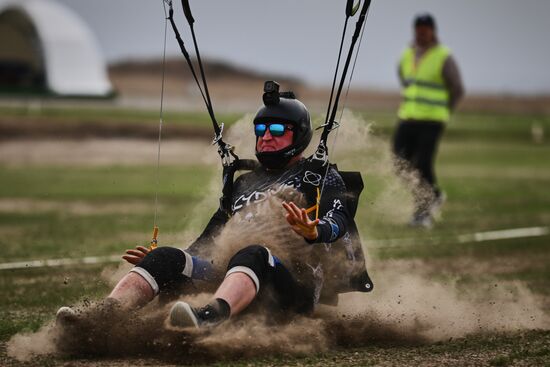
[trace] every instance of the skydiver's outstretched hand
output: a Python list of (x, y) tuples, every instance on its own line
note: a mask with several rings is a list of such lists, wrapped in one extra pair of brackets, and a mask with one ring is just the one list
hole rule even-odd
[(134, 265), (137, 265), (150, 251), (149, 249), (143, 246), (136, 246), (136, 249), (130, 249), (126, 250), (126, 254), (121, 257), (128, 262)]
[(319, 222), (319, 218), (311, 221), (307, 214), (305, 209), (298, 208), (292, 201), (288, 203), (284, 202), (282, 204), (286, 211), (285, 217), (287, 221), (295, 232), (306, 239), (312, 241), (316, 240), (318, 236), (317, 226)]

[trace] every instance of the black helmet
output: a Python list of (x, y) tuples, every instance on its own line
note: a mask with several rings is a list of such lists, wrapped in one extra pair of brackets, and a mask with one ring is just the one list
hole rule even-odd
[(310, 142), (312, 137), (312, 130), (309, 112), (303, 103), (296, 99), (294, 93), (290, 92), (279, 93), (279, 85), (272, 81), (265, 82), (263, 99), (264, 105), (258, 111), (254, 119), (254, 124), (263, 123), (287, 123), (294, 126), (293, 135), (293, 143), (289, 146), (276, 152), (258, 152), (256, 149), (256, 156), (260, 163), (264, 166), (271, 169), (279, 169), (285, 167), (291, 159), (293, 157), (301, 153), (306, 149)]

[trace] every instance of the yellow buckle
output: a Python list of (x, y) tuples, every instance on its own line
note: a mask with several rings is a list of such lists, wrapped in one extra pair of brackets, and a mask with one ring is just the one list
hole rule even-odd
[(152, 251), (158, 247), (158, 243), (157, 239), (159, 231), (159, 230), (158, 226), (155, 226), (153, 230), (152, 240), (151, 240), (149, 248), (149, 251)]

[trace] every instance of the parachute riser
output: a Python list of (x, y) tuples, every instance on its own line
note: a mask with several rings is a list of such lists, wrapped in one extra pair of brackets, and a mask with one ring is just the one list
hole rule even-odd
[(200, 81), (188, 51), (187, 50), (173, 17), (174, 13), (172, 2), (165, 0), (169, 7), (168, 18), (176, 38), (177, 42), (198, 87), (210, 117), (214, 131), (213, 145), (218, 145), (218, 152), (224, 167), (231, 165), (234, 161), (238, 160), (238, 156), (234, 152), (234, 147), (223, 141), (223, 136), (224, 124), (219, 124), (216, 118), (210, 96), (199, 48), (194, 29), (195, 20), (193, 17), (188, 0), (182, 0), (181, 2), (184, 14), (190, 28), (202, 83)]
[[(328, 112), (325, 123), (321, 126), (323, 129), (318, 149), (322, 148), (328, 155), (327, 142), (329, 133), (339, 127), (339, 123), (335, 120), (340, 98), (347, 75), (348, 71), (353, 55), (357, 41), (361, 35), (361, 31), (365, 23), (367, 13), (371, 3), (371, 0), (365, 0), (361, 9), (352, 38), (340, 80), (337, 92), (332, 105), (332, 109), (329, 116)], [(350, 6), (349, 1), (346, 10), (346, 24), (344, 28), (344, 33), (346, 28)], [(331, 99), (329, 102), (329, 111), (332, 100), (332, 91), (331, 93)], [(353, 6), (353, 8), (357, 8), (359, 4)], [(338, 71), (337, 69), (335, 75), (336, 75)]]
[[(332, 87), (327, 116), (325, 123), (321, 126), (323, 129), (318, 147), (310, 162), (315, 166), (317, 171), (324, 171), (320, 192), (316, 201), (320, 203), (327, 177), (330, 167), (328, 145), (328, 137), (330, 133), (341, 125), (335, 120), (340, 98), (357, 42), (362, 33), (371, 0), (365, 0), (361, 9), (352, 38), (340, 80), (337, 92), (333, 103), (332, 98), (334, 90), (334, 81)], [(334, 80), (336, 80), (342, 50), (342, 46), (349, 17), (355, 14), (360, 4), (360, 0), (356, 5), (353, 5), (353, 0), (348, 0), (346, 8), (346, 21), (342, 38)], [(336, 143), (337, 135), (336, 136), (333, 149)], [(351, 76), (349, 82), (351, 84)], [(329, 116), (328, 111), (331, 111)]]

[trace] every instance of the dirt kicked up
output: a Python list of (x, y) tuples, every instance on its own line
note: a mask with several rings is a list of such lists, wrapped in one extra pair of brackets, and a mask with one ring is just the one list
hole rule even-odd
[[(162, 359), (167, 362), (204, 363), (225, 360), (282, 355), (316, 355), (343, 347), (348, 348), (373, 345), (400, 346), (431, 345), (474, 335), (489, 335), (550, 328), (550, 320), (536, 297), (519, 283), (481, 286), (464, 290), (451, 283), (436, 283), (414, 272), (414, 267), (391, 261), (376, 269), (379, 290), (376, 296), (353, 294), (341, 296), (339, 307), (321, 306), (313, 317), (296, 316), (283, 324), (272, 324), (268, 315), (249, 314), (231, 320), (213, 329), (195, 331), (174, 329), (165, 324), (170, 305), (155, 302), (136, 312), (114, 320), (103, 314), (92, 315), (74, 326), (63, 328), (50, 323), (36, 333), (15, 335), (7, 345), (8, 355), (20, 361), (29, 361), (36, 357), (52, 355), (79, 358), (86, 356), (116, 358), (133, 357)], [(191, 298), (192, 303), (199, 305), (210, 295), (202, 294)], [(83, 312), (93, 306), (89, 301), (76, 306)]]
[[(529, 290), (522, 282), (485, 279), (464, 284), (447, 271), (452, 262), (455, 274), (468, 273), (474, 266), (468, 262), (446, 261), (416, 260), (370, 259), (369, 269), (376, 285), (373, 294), (342, 294), (338, 307), (320, 306), (313, 317), (295, 317), (282, 324), (271, 324), (269, 315), (249, 314), (231, 320), (214, 329), (195, 331), (173, 330), (165, 322), (171, 304), (153, 303), (136, 312), (114, 320), (105, 315), (93, 315), (74, 328), (61, 329), (50, 322), (35, 333), (24, 333), (13, 336), (7, 345), (7, 354), (19, 362), (52, 364), (51, 356), (66, 358), (76, 365), (132, 365), (184, 363), (189, 364), (220, 362), (230, 363), (243, 358), (275, 358), (264, 363), (277, 364), (279, 356), (298, 356), (282, 364), (355, 365), (375, 364), (380, 365), (411, 364), (434, 365), (504, 365), (524, 360), (527, 365), (547, 360), (550, 353), (550, 318), (545, 307), (547, 300)], [(399, 182), (389, 180), (373, 208), (387, 213), (393, 219), (407, 217), (409, 208), (401, 201)], [(339, 138), (347, 143), (339, 146), (339, 152), (345, 160), (346, 149), (368, 144), (372, 152), (380, 142), (368, 135), (368, 130), (360, 127), (366, 125), (349, 117), (343, 125), (348, 127)], [(388, 155), (382, 155), (375, 165), (368, 168), (382, 175), (392, 171)], [(236, 228), (227, 228), (232, 243), (245, 242), (245, 235), (239, 240)], [(199, 306), (210, 295), (203, 294), (184, 298)], [(92, 306), (92, 302), (82, 302), (76, 307), (84, 311)], [(269, 228), (278, 233), (280, 228), (270, 223)], [(263, 233), (269, 239), (275, 233)], [(504, 351), (512, 352), (501, 358)], [(117, 358), (131, 358), (120, 362)], [(221, 238), (219, 244), (228, 243)]]

